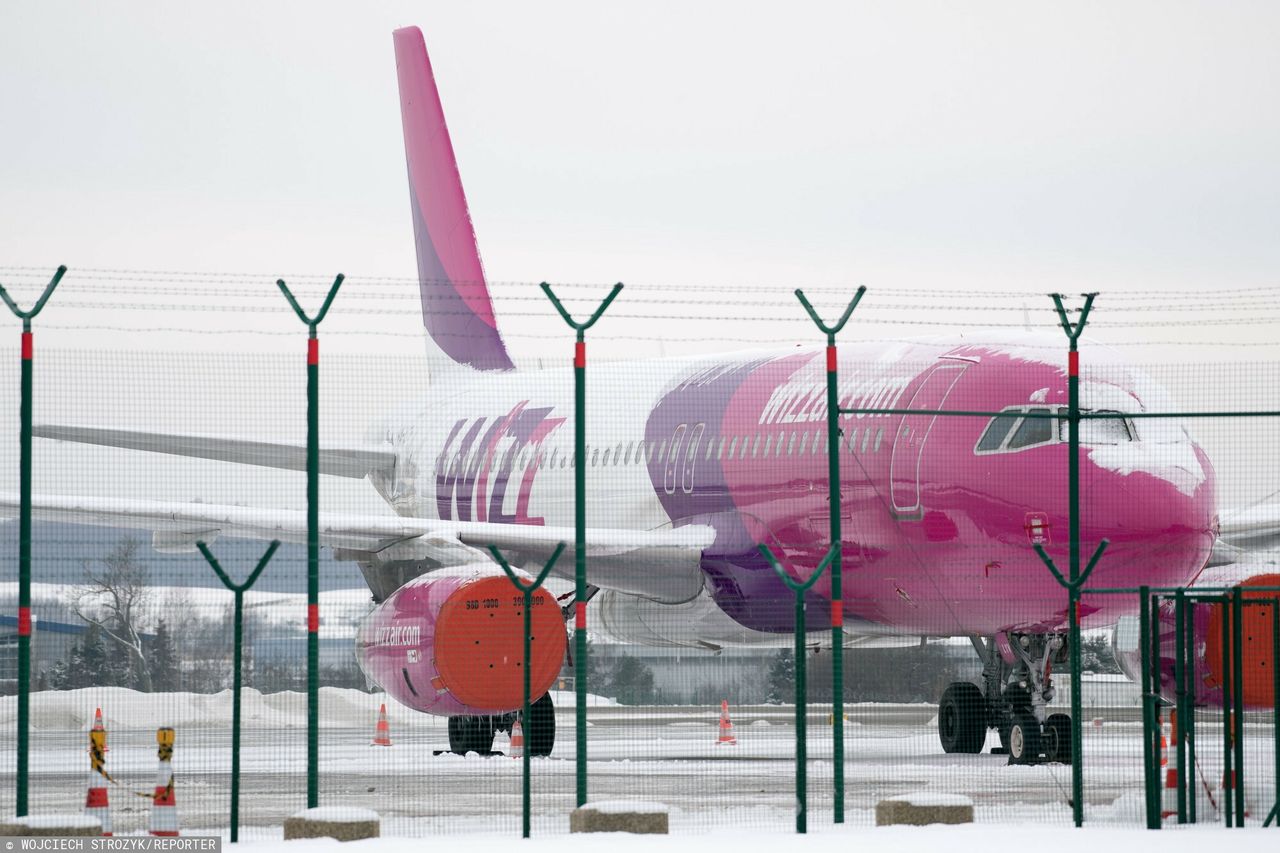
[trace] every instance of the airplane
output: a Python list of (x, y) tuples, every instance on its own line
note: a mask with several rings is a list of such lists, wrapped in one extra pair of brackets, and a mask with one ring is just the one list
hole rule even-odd
[[(572, 578), (574, 470), (572, 385), (567, 368), (517, 370), (493, 307), (423, 34), (411, 26), (393, 33), (431, 392), (371, 427), (365, 446), (324, 448), (321, 474), (367, 480), (393, 511), (385, 515), (320, 513), (320, 543), (359, 567), (377, 605), (357, 632), (357, 658), (368, 678), (408, 708), (449, 718), (450, 750), (485, 753), (521, 704), (521, 598), (484, 549), (494, 545), (516, 565), (538, 569), (560, 543), (568, 543), (555, 574)], [(1061, 338), (998, 332), (897, 343), (849, 343), (838, 347), (840, 407), (998, 411), (992, 418), (870, 414), (842, 416), (840, 437), (844, 580), (842, 616), (848, 643), (947, 637), (969, 637), (984, 664), (981, 684), (952, 683), (940, 697), (939, 739), (947, 753), (981, 753), (989, 730), (996, 729), (1014, 764), (1072, 760), (1068, 717), (1048, 710), (1067, 655), (1066, 595), (1035, 555), (1035, 544), (1065, 565), (1068, 521), (1065, 420), (1041, 417), (1065, 412), (1067, 383)], [(794, 597), (757, 549), (769, 544), (794, 579), (810, 578), (829, 546), (825, 351), (818, 347), (592, 365), (591, 387), (611, 389), (608, 403), (589, 404), (587, 416), (587, 574), (592, 635), (618, 642), (703, 649), (791, 645)], [(1183, 424), (1170, 419), (1088, 419), (1081, 425), (1082, 542), (1111, 541), (1090, 582), (1091, 587), (1191, 585), (1234, 528), (1218, 520), (1215, 469)], [(302, 511), (37, 495), (35, 518), (150, 529), (157, 549), (186, 552), (220, 535), (306, 542), (306, 515)], [(294, 470), (305, 469), (305, 446), (72, 425), (41, 425), (39, 437)], [(530, 676), (537, 701), (523, 727), (531, 754), (550, 755), (556, 732), (550, 690), (566, 658), (568, 606), (541, 589), (534, 598)], [(1106, 347), (1089, 346), (1080, 388), (1086, 410), (1120, 413), (1168, 409), (1168, 394)], [(815, 647), (830, 644), (831, 591), (829, 574), (807, 592), (805, 624)], [(1105, 628), (1136, 611), (1135, 596), (1088, 596), (1080, 612), (1083, 629)], [(1269, 632), (1249, 644), (1250, 661), (1270, 648)], [(1274, 512), (1260, 522), (1270, 530), (1280, 524)]]

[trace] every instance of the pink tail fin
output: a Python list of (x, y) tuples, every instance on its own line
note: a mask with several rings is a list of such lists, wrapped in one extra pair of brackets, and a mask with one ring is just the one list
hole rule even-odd
[(513, 367), (496, 322), (457, 165), (422, 34), (416, 26), (393, 32), (419, 274), (424, 324), (435, 345), (452, 361), (481, 370), (505, 370)]

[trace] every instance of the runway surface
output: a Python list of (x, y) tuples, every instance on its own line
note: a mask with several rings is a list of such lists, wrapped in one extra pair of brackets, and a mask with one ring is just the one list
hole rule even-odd
[[(589, 709), (589, 800), (642, 799), (670, 805), (673, 833), (748, 828), (784, 830), (794, 825), (795, 795), (794, 731), (790, 707), (761, 706), (732, 709), (736, 746), (717, 746), (718, 708), (634, 708), (613, 706)], [(321, 729), (320, 804), (361, 806), (380, 813), (385, 835), (520, 831), (520, 762), (504, 757), (432, 755), (448, 743), (443, 719), (393, 715), (391, 748), (371, 746), (372, 726), (331, 726)], [(859, 705), (850, 707), (846, 729), (846, 821), (871, 825), (876, 802), (888, 796), (919, 791), (961, 793), (974, 799), (980, 822), (1069, 824), (1071, 773), (1067, 765), (1008, 766), (1004, 755), (944, 755), (934, 729), (933, 705)], [(305, 731), (302, 727), (272, 728), (248, 717), (242, 738), (241, 837), (278, 837), (283, 818), (306, 806)], [(1142, 821), (1141, 729), (1135, 707), (1089, 711), (1084, 734), (1087, 821), (1138, 826)], [(230, 728), (195, 724), (178, 727), (174, 766), (182, 827), (189, 831), (225, 831), (229, 823)], [(31, 813), (77, 812), (83, 803), (88, 770), (84, 730), (36, 731), (31, 742)], [(131, 792), (149, 793), (156, 772), (155, 729), (114, 726), (109, 733), (108, 771), (122, 784), (110, 789), (116, 833), (145, 832), (150, 803)], [(575, 801), (574, 719), (571, 707), (558, 713), (558, 738), (552, 757), (533, 761), (532, 794), (535, 832), (564, 832)], [(814, 824), (832, 821), (832, 732), (829, 713), (816, 709), (809, 714), (808, 765), (809, 821)], [(1264, 721), (1249, 723), (1246, 792), (1254, 811), (1273, 797), (1272, 728)], [(1214, 819), (1212, 795), (1220, 777), (1222, 742), (1218, 721), (1206, 716), (1200, 735), (1200, 815)], [(3, 809), (12, 811), (14, 759), (12, 726), (3, 735)], [(507, 749), (506, 735), (499, 734), (494, 749)]]

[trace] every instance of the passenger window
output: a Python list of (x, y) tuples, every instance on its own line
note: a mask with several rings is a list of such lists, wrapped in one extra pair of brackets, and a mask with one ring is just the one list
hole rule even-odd
[[(1024, 417), (1008, 444), (1010, 450), (1020, 449), (1053, 441), (1055, 420), (1044, 417)], [(1035, 415), (1050, 415), (1050, 410), (1046, 408), (1033, 408), (1028, 410), (1028, 414)]]
[[(769, 455), (773, 440), (773, 436), (771, 435), (766, 437), (762, 455), (766, 459)], [(781, 444), (781, 439), (779, 443)]]
[(850, 452), (856, 452), (857, 450), (858, 428), (853, 428), (848, 433), (847, 445)]
[(810, 434), (807, 432), (801, 434), (798, 452), (801, 456), (806, 453)]
[(660, 463), (665, 461), (667, 443), (666, 439), (663, 439), (659, 446), (658, 453), (658, 460)]
[(986, 452), (998, 450), (1010, 430), (1018, 419), (1018, 412), (1012, 412), (1007, 414), (1002, 414), (992, 419), (979, 441), (976, 450), (980, 452)]
[(872, 432), (871, 428), (869, 426), (863, 433), (863, 438), (861, 446), (861, 453), (865, 454), (867, 451)]
[(734, 457), (737, 449), (739, 439), (735, 436), (732, 440), (730, 444), (729, 452), (728, 457), (731, 461)]
[(602, 465), (607, 466), (609, 465), (611, 452), (610, 449), (606, 448), (603, 454)]
[(880, 449), (883, 437), (883, 428), (877, 428), (874, 444), (873, 452), (878, 452)]
[(592, 451), (591, 463), (590, 463), (592, 467), (596, 467), (598, 463), (599, 459), (599, 449), (597, 448)]

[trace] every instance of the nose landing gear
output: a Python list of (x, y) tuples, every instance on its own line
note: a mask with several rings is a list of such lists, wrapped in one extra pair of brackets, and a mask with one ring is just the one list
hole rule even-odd
[(1051, 675), (1053, 664), (1066, 662), (1066, 637), (1062, 634), (1010, 634), (1001, 638), (999, 648), (995, 637), (986, 642), (977, 637), (970, 638), (984, 663), (982, 688), (968, 682), (957, 682), (948, 686), (939, 702), (938, 722), (940, 742), (945, 753), (980, 753), (989, 728), (999, 730), (1001, 746), (991, 752), (1008, 754), (1010, 764), (1032, 764), (1046, 762), (1070, 764), (1073, 760), (1069, 716), (1062, 713), (1048, 714), (1048, 706), (1055, 696)]

